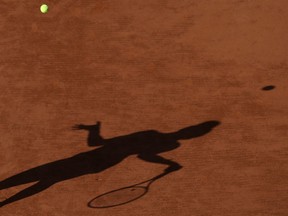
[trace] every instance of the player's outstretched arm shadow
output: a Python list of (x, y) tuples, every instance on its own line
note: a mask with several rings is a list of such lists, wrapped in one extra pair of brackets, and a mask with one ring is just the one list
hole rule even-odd
[(104, 141), (104, 140), (100, 134), (101, 124), (101, 122), (99, 121), (95, 124), (97, 125), (85, 125), (81, 124), (75, 125), (71, 128), (74, 130), (88, 130), (87, 145), (91, 147), (97, 146), (99, 146), (103, 145)]
[(178, 163), (173, 161), (165, 158), (156, 154), (139, 154), (138, 157), (139, 158), (143, 160), (148, 162), (161, 164), (168, 165), (168, 166), (165, 170), (165, 172), (175, 171), (180, 169), (183, 167)]

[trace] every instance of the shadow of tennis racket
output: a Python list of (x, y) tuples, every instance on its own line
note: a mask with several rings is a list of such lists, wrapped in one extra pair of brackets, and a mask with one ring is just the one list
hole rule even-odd
[(136, 200), (144, 196), (149, 191), (149, 187), (150, 187), (152, 183), (166, 175), (172, 172), (164, 172), (164, 173), (145, 181), (129, 186), (114, 190), (98, 196), (94, 198), (88, 203), (88, 207), (93, 208), (107, 208), (114, 207), (126, 204)]

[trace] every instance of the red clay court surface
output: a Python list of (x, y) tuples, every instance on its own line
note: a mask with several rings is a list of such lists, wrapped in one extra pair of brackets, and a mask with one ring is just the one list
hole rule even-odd
[[(95, 216), (236, 216), (288, 216), (288, 210), (288, 92), (288, 17), (286, 0), (176, 0), (116, 0), (46, 0), (49, 10), (48, 14), (41, 14), (39, 8), (43, 1), (0, 0), (0, 121), (0, 149), (0, 202), (36, 184), (28, 181), (24, 184), (9, 187), (6, 179), (27, 170), (31, 170), (30, 180), (39, 175), (46, 176), (45, 181), (53, 180), (67, 172), (72, 175), (46, 189), (0, 208), (0, 216)], [(87, 151), (101, 152), (104, 148), (107, 154), (98, 155), (97, 160), (99, 164), (111, 162), (124, 150), (131, 150), (127, 147), (153, 138), (152, 134), (166, 134), (209, 121), (219, 121), (219, 125), (199, 136), (169, 143), (171, 152), (164, 142), (155, 142), (167, 149), (159, 154), (168, 161), (173, 161), (184, 167), (153, 182), (147, 194), (139, 199), (121, 206), (102, 209), (90, 208), (86, 205), (91, 199), (112, 190), (135, 184), (161, 174), (167, 165), (142, 160), (135, 154), (128, 155), (120, 162), (89, 174), (80, 169), (77, 163)], [(101, 134), (105, 139), (118, 140), (120, 145), (107, 151), (107, 147), (87, 147), (87, 131), (71, 129), (74, 124), (92, 125), (101, 120)], [(65, 169), (54, 176), (49, 172), (59, 160)], [(70, 164), (68, 158), (77, 154), (81, 155)], [(153, 142), (147, 142), (147, 146), (153, 147)], [(25, 182), (21, 175), (17, 180)]]

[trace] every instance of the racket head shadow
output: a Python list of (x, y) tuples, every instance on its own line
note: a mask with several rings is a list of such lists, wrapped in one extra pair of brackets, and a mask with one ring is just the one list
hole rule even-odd
[(94, 198), (88, 203), (88, 207), (93, 208), (107, 208), (114, 207), (126, 204), (134, 201), (144, 196), (148, 191), (148, 187), (142, 186), (129, 186), (131, 187), (127, 187), (111, 191), (104, 194), (102, 194)]

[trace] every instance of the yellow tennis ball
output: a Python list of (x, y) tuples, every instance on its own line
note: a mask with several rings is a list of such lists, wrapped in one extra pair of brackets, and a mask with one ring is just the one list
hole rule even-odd
[(47, 13), (48, 11), (48, 5), (44, 4), (42, 4), (40, 8), (40, 11), (43, 13)]

